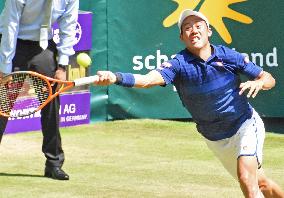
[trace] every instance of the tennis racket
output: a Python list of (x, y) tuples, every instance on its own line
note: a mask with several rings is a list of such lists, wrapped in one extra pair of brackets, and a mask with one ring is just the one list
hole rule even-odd
[[(40, 110), (61, 93), (65, 91), (74, 87), (79, 86), (91, 84), (99, 77), (95, 76), (80, 78), (73, 81), (63, 81), (45, 76), (35, 72), (29, 71), (20, 71), (18, 72), (14, 72), (3, 77), (0, 81), (0, 115), (13, 118), (19, 117), (23, 117), (31, 115)], [(52, 90), (55, 85), (57, 88), (54, 94)]]

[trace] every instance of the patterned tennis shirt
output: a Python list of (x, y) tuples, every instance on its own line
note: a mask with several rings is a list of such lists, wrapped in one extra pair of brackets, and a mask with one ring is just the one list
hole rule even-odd
[(206, 138), (212, 141), (228, 138), (234, 135), (243, 123), (252, 116), (252, 109), (245, 94), (239, 95), (240, 90), (239, 86), (241, 82), (240, 77), (240, 73), (251, 79), (258, 77), (262, 70), (262, 68), (249, 61), (249, 59), (241, 54), (233, 50), (223, 46), (217, 46), (211, 45), (214, 51), (207, 61), (202, 60), (194, 56), (186, 49), (182, 50), (172, 59), (164, 63), (157, 70), (161, 74), (165, 81), (166, 85), (173, 84), (176, 88), (179, 96), (185, 108), (191, 113), (192, 117), (196, 123), (198, 131)]

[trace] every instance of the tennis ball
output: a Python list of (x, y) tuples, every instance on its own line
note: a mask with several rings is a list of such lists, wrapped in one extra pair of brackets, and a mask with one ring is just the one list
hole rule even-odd
[(83, 53), (80, 53), (78, 54), (76, 59), (78, 64), (81, 66), (86, 68), (87, 67), (90, 65), (91, 65), (92, 61), (90, 57), (87, 53), (81, 52)]

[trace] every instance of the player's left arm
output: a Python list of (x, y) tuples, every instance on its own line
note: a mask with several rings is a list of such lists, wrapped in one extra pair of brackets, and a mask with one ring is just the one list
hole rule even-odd
[(240, 90), (239, 94), (241, 95), (246, 90), (248, 90), (247, 98), (251, 97), (253, 98), (257, 95), (260, 90), (268, 90), (274, 87), (276, 82), (275, 81), (275, 80), (271, 74), (265, 71), (261, 71), (257, 78), (255, 80), (249, 81), (244, 82), (240, 84)]

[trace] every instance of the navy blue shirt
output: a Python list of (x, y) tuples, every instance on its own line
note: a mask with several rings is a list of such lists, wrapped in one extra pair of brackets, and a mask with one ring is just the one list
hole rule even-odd
[(205, 61), (192, 55), (187, 49), (182, 50), (172, 59), (162, 64), (158, 70), (164, 79), (166, 84), (173, 84), (176, 88), (180, 98), (184, 106), (191, 114), (197, 125), (198, 131), (206, 138), (212, 141), (228, 138), (234, 135), (240, 127), (242, 123), (252, 116), (252, 108), (248, 102), (246, 94), (239, 95), (240, 87), (240, 74), (244, 74), (250, 79), (255, 79), (261, 73), (262, 69), (250, 61), (240, 53), (223, 46), (216, 46), (210, 45), (215, 49), (213, 53), (207, 61)]

